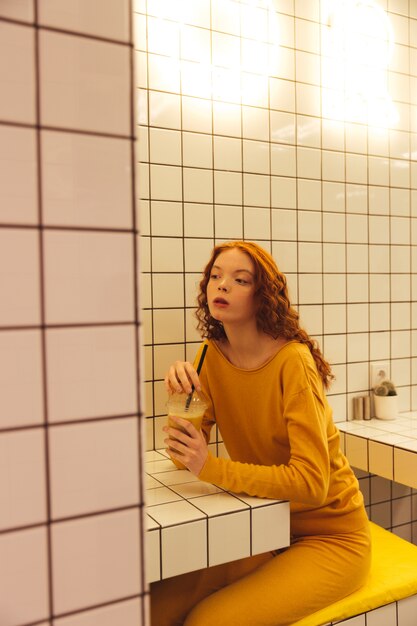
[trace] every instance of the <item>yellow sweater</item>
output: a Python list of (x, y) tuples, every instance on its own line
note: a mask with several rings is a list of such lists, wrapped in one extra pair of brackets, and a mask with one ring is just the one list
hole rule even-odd
[(367, 518), (357, 480), (340, 448), (340, 435), (332, 420), (332, 411), (328, 403), (312, 356), (307, 346), (295, 341), (289, 342), (263, 366), (252, 370), (244, 370), (234, 366), (224, 356), (214, 342), (209, 340), (205, 361), (200, 374), (201, 386), (211, 402), (202, 427), (207, 439), (214, 422), (218, 425), (231, 460), (209, 455), (199, 475), (200, 479), (217, 485), (233, 492), (268, 498), (290, 500), (292, 535), (330, 534), (354, 531), (367, 524)]

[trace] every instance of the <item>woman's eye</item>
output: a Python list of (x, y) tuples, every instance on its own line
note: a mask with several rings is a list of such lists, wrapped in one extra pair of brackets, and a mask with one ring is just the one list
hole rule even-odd
[(240, 284), (248, 284), (247, 281), (241, 278), (237, 278), (236, 281)]
[(210, 277), (210, 279), (214, 279), (218, 278), (218, 275), (216, 274), (211, 274)]

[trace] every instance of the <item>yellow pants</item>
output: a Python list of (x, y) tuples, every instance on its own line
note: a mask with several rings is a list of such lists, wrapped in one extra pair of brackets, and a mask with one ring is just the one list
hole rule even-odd
[(151, 585), (151, 608), (152, 626), (212, 626), (213, 622), (218, 626), (287, 626), (353, 592), (365, 582), (370, 567), (371, 551), (369, 527), (348, 534), (308, 536), (295, 539), (289, 548), (275, 555), (268, 553), (205, 569), (164, 580)]

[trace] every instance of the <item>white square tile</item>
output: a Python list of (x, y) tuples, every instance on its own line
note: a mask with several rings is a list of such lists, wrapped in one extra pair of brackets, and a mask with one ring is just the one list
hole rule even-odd
[(0, 584), (2, 591), (2, 626), (12, 626), (47, 619), (49, 614), (48, 583), (48, 553), (46, 531), (44, 527), (0, 535)]
[(243, 168), (245, 172), (249, 172), (263, 174), (269, 174), (270, 167), (269, 162), (269, 143), (250, 140), (244, 140), (242, 147), (239, 141), (237, 148), (240, 152), (243, 146)]
[(346, 306), (342, 304), (329, 304), (324, 306), (324, 325), (325, 333), (335, 333), (337, 334), (346, 332)]
[(368, 331), (368, 326), (369, 322), (368, 315), (368, 304), (358, 303), (359, 304), (352, 303), (347, 304), (347, 314), (348, 332), (361, 332)]
[(264, 75), (259, 75), (252, 73), (241, 72), (241, 97), (242, 105), (248, 105), (256, 107), (268, 107), (268, 77)]
[[(178, 202), (173, 202), (155, 201), (151, 203), (150, 217), (152, 228), (152, 237), (182, 237), (182, 204)], [(138, 243), (141, 249), (144, 244), (143, 236)]]
[(153, 305), (155, 308), (178, 307), (184, 306), (184, 280), (182, 274), (153, 274), (152, 278), (153, 296)]
[[(247, 511), (243, 512), (222, 515), (212, 518), (208, 521), (209, 533), (208, 543), (209, 549), (209, 560), (208, 565), (212, 566), (232, 561), (250, 556), (250, 545), (251, 541), (250, 512)], [(227, 542), (224, 541), (225, 537), (228, 538)]]
[(348, 183), (346, 186), (346, 209), (348, 213), (365, 214), (368, 212), (368, 186), (363, 184), (359, 184)]
[[(178, 58), (172, 58), (155, 54), (151, 54), (147, 55), (149, 71), (149, 89), (156, 90), (179, 94), (180, 90), (180, 66)], [(146, 83), (145, 85), (139, 85), (146, 87)]]
[(139, 485), (137, 472), (138, 460), (137, 438), (138, 438), (136, 418), (121, 420), (69, 425), (51, 428), (49, 433), (50, 449), (52, 516), (56, 518), (79, 515), (83, 513), (129, 506), (137, 503)]
[(270, 104), (271, 109), (293, 112), (295, 111), (295, 83), (291, 81), (279, 79), (279, 78), (270, 77), (269, 82)]
[(215, 205), (215, 236), (222, 239), (241, 238), (243, 235), (243, 216), (241, 207)]
[(261, 553), (289, 545), (289, 527), (288, 504), (280, 504), (278, 505), (268, 505), (264, 507), (258, 507), (251, 510), (252, 522), (252, 555)]
[(390, 199), (391, 215), (410, 216), (410, 195), (409, 190), (403, 189), (392, 188), (390, 191)]
[(417, 607), (417, 595), (413, 595), (408, 598), (405, 598), (397, 602), (398, 620), (398, 626), (413, 626), (413, 622), (415, 622), (415, 618)]
[(150, 144), (150, 160), (152, 163), (156, 163), (164, 165), (181, 165), (182, 156), (181, 135), (180, 131), (176, 130), (168, 130), (164, 129), (150, 128), (149, 132)]
[(212, 250), (213, 246), (213, 239), (185, 239), (185, 272), (201, 272), (205, 266)]
[(35, 123), (35, 50), (34, 29), (1, 21), (0, 26), (0, 83), (2, 95), (0, 106), (0, 119), (7, 121), (29, 123)]
[(223, 135), (235, 137), (240, 137), (242, 133), (241, 126), (241, 106), (233, 103), (225, 102), (221, 102), (213, 101), (213, 132), (217, 135)]
[(269, 209), (245, 207), (244, 210), (244, 229), (245, 237), (252, 239), (270, 239), (271, 233), (271, 229), (270, 220), (271, 222), (270, 213), (271, 213)]
[(125, 41), (129, 40), (129, 11), (130, 7), (127, 1), (112, 0), (106, 3), (105, 10), (100, 11), (100, 20), (97, 19), (97, 11), (102, 8), (96, 0), (91, 0), (81, 3), (74, 3), (70, 0), (44, 0), (39, 7), (39, 21), (41, 25), (54, 27), (114, 39)]
[[(177, 94), (167, 93), (149, 90), (149, 124), (153, 127), (162, 127), (176, 129), (181, 129), (181, 97)], [(188, 98), (184, 98), (183, 111), (184, 119), (188, 108), (184, 100), (191, 100)], [(146, 102), (144, 102), (142, 107), (146, 107)], [(139, 106), (139, 113), (140, 111), (140, 104)]]
[(0, 326), (10, 326), (36, 324), (40, 323), (40, 279), (39, 256), (39, 235), (36, 230), (16, 229), (1, 229), (0, 234), (0, 288), (3, 303), (0, 312)]
[(159, 309), (153, 311), (154, 333), (154, 343), (175, 343), (184, 341), (184, 315), (183, 310), (179, 309)]
[(390, 224), (390, 244), (403, 244), (405, 245), (410, 244), (410, 219), (403, 217), (391, 217)]
[(54, 576), (54, 604), (57, 614), (138, 594), (142, 584), (140, 577), (139, 515), (137, 509), (98, 516), (95, 516), (52, 525), (52, 557)]
[(368, 235), (368, 220), (366, 215), (346, 215), (346, 227), (347, 235), (346, 240), (351, 243), (367, 243)]
[[(169, 526), (175, 526), (179, 524), (184, 525), (188, 522), (199, 520), (203, 520), (205, 521), (207, 516), (200, 510), (188, 502), (184, 501), (178, 501), (165, 504), (155, 505), (149, 511), (149, 515), (156, 521), (164, 527)], [(170, 473), (176, 473), (175, 469)]]
[(225, 32), (218, 32), (214, 29), (212, 32), (212, 63), (216, 66), (232, 68), (240, 67), (241, 55), (241, 45), (240, 38), (230, 34), (226, 34)]
[(390, 159), (390, 165), (389, 169), (390, 179), (390, 184), (399, 187), (408, 188), (410, 184), (410, 164), (405, 160), (401, 159)]
[(321, 164), (320, 153), (317, 149), (311, 148), (297, 147), (297, 175), (303, 178), (321, 179)]
[(273, 240), (272, 247), (272, 253), (274, 258), (278, 264), (281, 271), (288, 275), (289, 272), (297, 272), (298, 265), (297, 248), (297, 244), (294, 242), (287, 242), (283, 241), (275, 242)]
[(172, 238), (153, 237), (152, 244), (152, 268), (153, 272), (179, 272), (183, 271), (183, 242), (180, 237)]
[(213, 30), (219, 30), (219, 31), (236, 35), (240, 35), (240, 6), (231, 0), (212, 0), (212, 26)]
[(343, 274), (329, 274), (325, 273), (324, 276), (324, 303), (344, 303), (347, 301), (346, 286), (346, 276)]
[(209, 135), (194, 133), (188, 133), (184, 132), (182, 135), (183, 147), (183, 165), (188, 166), (207, 168), (212, 168), (213, 164), (213, 156), (212, 137)]
[(299, 304), (307, 304), (322, 303), (322, 274), (300, 274), (298, 278), (299, 292)]
[(369, 185), (369, 214), (382, 214), (388, 215), (390, 211), (390, 190), (386, 187), (378, 187)]
[(376, 331), (387, 330), (390, 328), (390, 322), (389, 317), (390, 309), (388, 304), (382, 303), (371, 303), (370, 305), (369, 318), (370, 327), (368, 328), (372, 331)]
[(264, 206), (269, 207), (270, 203), (270, 177), (265, 175), (253, 174), (243, 174), (244, 194), (244, 204), (247, 206)]
[(269, 141), (269, 113), (268, 109), (261, 109), (261, 108), (242, 106), (242, 113), (243, 135), (244, 139), (254, 139), (264, 141)]
[(368, 271), (368, 261), (369, 247), (368, 245), (354, 244), (348, 244), (346, 247), (346, 271), (354, 273), (360, 273)]
[(154, 53), (159, 55), (163, 55), (167, 57), (178, 58), (179, 56), (180, 32), (178, 23), (174, 21), (170, 21), (159, 18), (155, 18), (148, 15), (147, 22), (147, 43), (149, 53)]
[(137, 413), (137, 400), (135, 362), (135, 340), (134, 329), (130, 327), (111, 327), (109, 328), (50, 329), (47, 334), (47, 348), (49, 421), (71, 420), (109, 415)]
[(318, 54), (320, 53), (320, 37), (319, 24), (303, 19), (295, 18), (295, 26), (296, 48)]
[(231, 204), (242, 205), (242, 173), (232, 172), (214, 171), (214, 194), (215, 202), (219, 204)]
[(346, 362), (347, 359), (346, 354), (346, 335), (340, 334), (336, 334), (332, 335), (324, 336), (324, 352), (327, 358), (331, 364), (342, 363)]
[(228, 493), (217, 493), (217, 494), (198, 497), (193, 499), (193, 504), (205, 513), (210, 517), (248, 509), (248, 505), (244, 503), (241, 499)]
[(272, 212), (272, 238), (278, 240), (296, 240), (297, 226), (297, 212), (293, 210), (273, 209)]
[[(159, 200), (182, 201), (182, 174), (181, 167), (161, 165), (150, 165), (150, 182), (152, 193), (152, 198), (155, 200)], [(141, 176), (139, 174), (139, 180), (141, 180)], [(184, 185), (185, 183), (185, 174), (184, 176)]]
[(120, 602), (108, 606), (95, 609), (61, 618), (54, 618), (54, 626), (94, 626), (98, 624), (101, 626), (112, 626), (115, 624), (123, 624), (123, 626), (135, 626), (140, 622), (142, 614), (141, 603), (141, 598)]
[(214, 226), (213, 219), (213, 207), (210, 205), (185, 203), (184, 208), (184, 233), (186, 237), (192, 237), (213, 236), (213, 230)]
[(317, 243), (307, 243), (301, 242), (298, 247), (299, 257), (299, 272), (322, 272), (322, 249), (321, 244)]
[(307, 328), (310, 335), (319, 335), (323, 334), (323, 305), (300, 305), (298, 306), (301, 322), (303, 327)]
[[(41, 100), (41, 120), (44, 125), (128, 135), (130, 127), (130, 75), (129, 48), (99, 41), (42, 30), (40, 34)], [(62, 59), (66, 59), (66, 72), (62, 74)]]
[(37, 208), (37, 172), (36, 137), (34, 129), (0, 126), (0, 218), (1, 222), (25, 224), (34, 224), (38, 221)]
[(131, 234), (47, 231), (44, 236), (45, 253), (46, 315), (48, 323), (123, 321), (133, 320), (134, 315), (133, 270), (133, 242)]
[[(180, 23), (180, 50), (181, 58), (187, 60), (202, 63), (210, 63), (210, 31), (202, 28)], [(189, 21), (189, 15), (187, 15), (187, 21)]]
[(347, 336), (347, 357), (349, 362), (361, 361), (365, 361), (369, 360), (368, 333), (352, 333)]
[(332, 272), (341, 273), (345, 272), (346, 268), (346, 246), (341, 243), (323, 243), (323, 268), (325, 272)]
[(322, 149), (328, 149), (339, 150), (344, 151), (345, 147), (345, 124), (341, 121), (330, 119), (322, 119)]
[(346, 238), (345, 231), (345, 216), (337, 213), (323, 213), (323, 241), (330, 242), (344, 242)]
[(45, 521), (46, 515), (46, 496), (44, 435), (43, 428), (34, 430), (9, 432), (3, 433), (0, 437), (0, 457), (2, 461), (2, 470), (0, 474), (0, 492), (3, 505), (0, 512), (0, 527), (4, 529), (33, 524)]
[(162, 539), (162, 576), (165, 578), (178, 575), (190, 571), (201, 569), (207, 566), (207, 524), (205, 520), (203, 521), (197, 521), (177, 526), (162, 529), (161, 533)]
[(322, 201), (321, 182), (314, 180), (306, 180), (301, 178), (297, 178), (298, 209), (321, 211)]
[(326, 151), (322, 151), (322, 176), (324, 180), (329, 181), (345, 181), (345, 157), (343, 153), (332, 152)]
[(368, 179), (370, 184), (381, 185), (389, 185), (389, 162), (387, 158), (376, 157), (368, 156)]
[(345, 185), (342, 183), (337, 183), (322, 181), (323, 211), (344, 212), (345, 208)]
[(298, 219), (297, 223), (298, 227), (297, 232), (297, 237), (299, 241), (322, 241), (322, 217), (321, 212), (311, 211), (298, 211)]
[[(319, 117), (321, 113), (321, 108), (320, 104), (321, 98), (321, 89), (317, 86), (309, 85), (296, 82), (296, 91), (297, 113), (307, 115), (311, 115), (317, 117)], [(290, 56), (290, 51), (288, 51), (288, 55), (292, 61), (293, 57)], [(287, 78), (292, 78), (289, 71)]]
[(131, 148), (130, 141), (66, 133), (43, 131), (42, 136), (42, 172), (43, 194), (43, 215), (45, 223), (54, 225), (125, 228), (131, 228)]
[[(145, 498), (147, 506), (147, 511), (151, 514), (153, 506), (181, 500), (180, 495), (176, 493), (172, 490), (166, 487), (159, 485), (159, 487), (147, 489), (145, 494)], [(153, 477), (148, 476), (149, 479)]]
[(349, 274), (347, 277), (347, 299), (349, 303), (356, 302), (366, 302), (368, 299), (368, 276), (365, 274)]
[(43, 422), (43, 385), (41, 347), (41, 334), (37, 331), (21, 331), (17, 331), (0, 333), (0, 422), (2, 428), (39, 424)]
[(271, 173), (278, 176), (295, 176), (296, 170), (296, 159), (295, 148), (291, 146), (286, 146), (282, 144), (271, 144)]
[(318, 148), (321, 148), (321, 120), (316, 118), (299, 115), (297, 117), (297, 144), (300, 145)]
[(213, 202), (213, 172), (208, 170), (192, 168), (184, 168), (183, 172), (184, 188), (184, 200), (187, 202), (204, 202), (209, 203)]
[(272, 207), (279, 208), (295, 209), (297, 206), (297, 184), (295, 178), (287, 178), (276, 176), (271, 176), (271, 201)]
[(208, 495), (222, 493), (222, 490), (218, 487), (209, 483), (204, 482), (199, 480), (200, 481), (195, 481), (171, 486), (171, 489), (182, 496), (183, 498), (190, 499), (197, 499)]
[(295, 145), (295, 115), (290, 113), (282, 112), (271, 110), (270, 113), (270, 140), (276, 143), (280, 143)]
[[(295, 53), (295, 68), (297, 80), (303, 83), (310, 83), (314, 85), (320, 85), (320, 76), (321, 66), (319, 54), (313, 54), (309, 52), (301, 51), (297, 49)], [(319, 25), (313, 25), (317, 27)]]
[[(213, 100), (235, 104), (240, 104), (241, 100), (241, 74), (237, 69), (221, 68), (215, 67), (212, 69), (208, 67), (207, 76), (207, 92), (205, 95), (201, 94), (193, 94), (209, 98), (212, 93)], [(201, 82), (201, 73), (200, 66), (198, 66), (198, 72), (194, 78), (194, 84), (199, 84), (197, 81), (199, 77)]]
[[(240, 139), (225, 137), (214, 136), (213, 140), (214, 158), (214, 169), (242, 171), (242, 142)], [(249, 146), (257, 145), (259, 143), (257, 142), (245, 142)], [(245, 169), (249, 169), (248, 168), (245, 163)]]

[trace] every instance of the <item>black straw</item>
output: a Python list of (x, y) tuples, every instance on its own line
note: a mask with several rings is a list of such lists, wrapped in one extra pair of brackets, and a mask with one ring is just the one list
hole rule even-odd
[[(208, 346), (208, 344), (204, 344), (200, 358), (197, 367), (197, 373), (199, 376), (204, 360), (205, 356)], [(188, 395), (185, 406), (185, 411), (188, 411), (190, 406), (193, 394), (193, 393), (195, 389), (194, 385), (192, 385), (192, 390), (190, 394)]]

